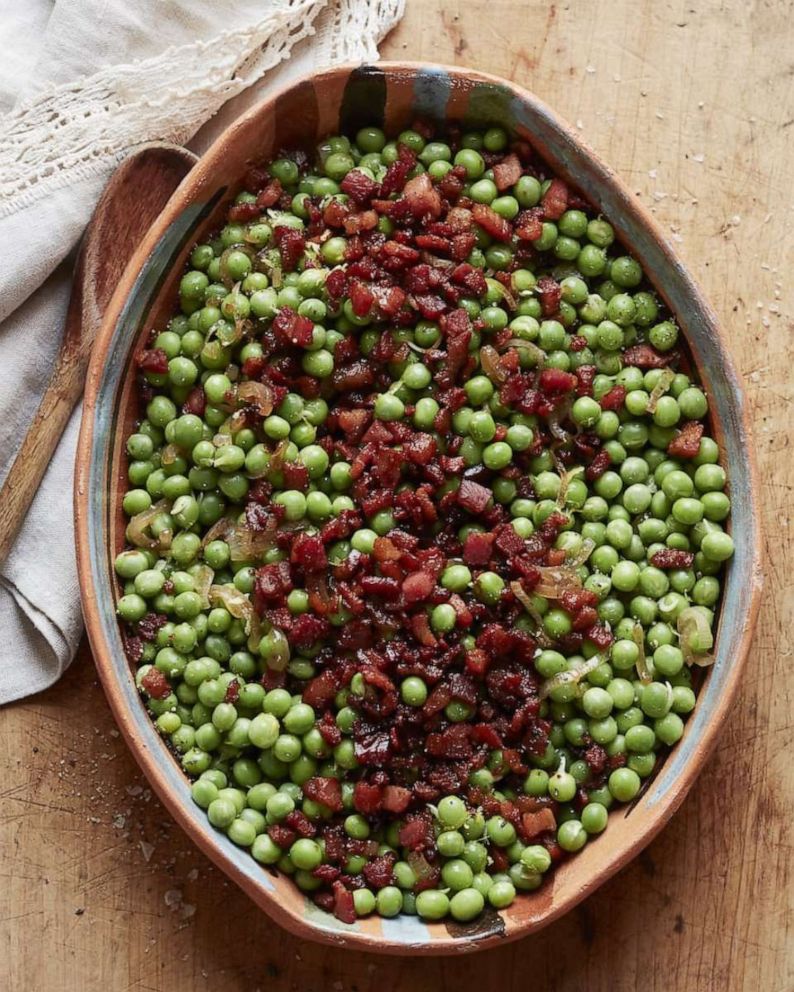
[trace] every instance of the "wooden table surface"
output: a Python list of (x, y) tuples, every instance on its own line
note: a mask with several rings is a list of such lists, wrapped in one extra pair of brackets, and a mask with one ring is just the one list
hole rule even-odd
[(463, 959), (394, 959), (344, 952), (299, 941), (278, 928), (196, 850), (153, 797), (113, 724), (86, 645), (60, 685), (0, 713), (0, 986), (7, 992), (189, 991), (416, 992), (447, 990), (643, 992), (790, 992), (794, 987), (794, 808), (791, 572), (794, 565), (789, 509), (794, 472), (790, 425), (794, 356), (790, 271), (794, 222), (794, 36), (791, 4), (778, 0), (585, 0), (554, 4), (528, 0), (408, 0), (406, 18), (382, 47), (384, 57), (455, 62), (502, 74), (528, 86), (572, 122), (671, 232), (723, 322), (750, 401), (760, 469), (761, 507), (768, 559), (765, 600), (745, 682), (717, 749), (682, 809), (642, 856), (576, 910), (535, 937)]

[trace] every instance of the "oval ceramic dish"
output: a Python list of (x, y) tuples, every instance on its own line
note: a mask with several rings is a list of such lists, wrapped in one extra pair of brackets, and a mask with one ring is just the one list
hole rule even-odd
[[(108, 309), (89, 371), (79, 446), (76, 497), (79, 568), (85, 618), (98, 670), (116, 719), (140, 765), (176, 820), (196, 843), (276, 921), (302, 937), (347, 947), (394, 953), (455, 953), (483, 948), (536, 931), (569, 910), (635, 856), (667, 822), (693, 784), (725, 720), (739, 682), (759, 604), (761, 545), (755, 504), (753, 459), (741, 387), (719, 332), (716, 317), (662, 233), (617, 178), (546, 105), (513, 84), (475, 71), (422, 64), (385, 63), (327, 70), (281, 90), (231, 125), (181, 184), (133, 258)], [(115, 616), (114, 557), (123, 547), (125, 526), (121, 503), (126, 481), (124, 441), (137, 415), (132, 356), (152, 327), (161, 326), (176, 302), (178, 280), (191, 246), (216, 227), (250, 160), (264, 161), (282, 147), (313, 144), (321, 137), (375, 123), (395, 134), (417, 117), (438, 121), (453, 120), (475, 126), (498, 122), (529, 140), (554, 169), (606, 215), (677, 318), (688, 342), (691, 357), (710, 394), (713, 432), (723, 451), (731, 487), (735, 556), (727, 572), (716, 644), (716, 661), (705, 678), (684, 735), (636, 803), (611, 813), (609, 829), (579, 854), (563, 863), (538, 892), (521, 896), (502, 914), (491, 910), (473, 924), (426, 924), (416, 917), (368, 918), (348, 926), (316, 908), (287, 877), (264, 868), (209, 824), (205, 813), (191, 801), (189, 782), (154, 727), (137, 692)]]

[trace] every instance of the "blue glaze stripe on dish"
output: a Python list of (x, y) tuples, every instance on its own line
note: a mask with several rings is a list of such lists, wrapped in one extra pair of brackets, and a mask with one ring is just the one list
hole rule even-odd
[(436, 121), (444, 121), (447, 105), (452, 89), (451, 80), (448, 73), (440, 67), (428, 67), (417, 72), (413, 84), (414, 97), (413, 102), (413, 114), (419, 118), (430, 118)]
[(425, 943), (431, 939), (427, 925), (418, 917), (403, 914), (394, 918), (384, 918), (380, 921), (381, 929), (384, 938), (410, 944)]

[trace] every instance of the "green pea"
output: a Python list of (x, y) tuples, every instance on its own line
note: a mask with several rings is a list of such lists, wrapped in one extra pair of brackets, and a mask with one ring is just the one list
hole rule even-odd
[(416, 895), (416, 910), (418, 915), (424, 919), (433, 921), (442, 919), (450, 912), (450, 901), (446, 894), (438, 890), (432, 889), (426, 889)]

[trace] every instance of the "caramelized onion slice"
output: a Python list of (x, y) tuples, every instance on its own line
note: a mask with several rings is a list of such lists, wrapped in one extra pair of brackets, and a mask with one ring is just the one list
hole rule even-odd
[(264, 417), (268, 416), (272, 413), (274, 399), (272, 390), (267, 384), (249, 380), (239, 384), (237, 388), (237, 402), (245, 405), (254, 407), (259, 416)]
[(232, 585), (211, 585), (209, 589), (209, 603), (214, 606), (220, 606), (227, 610), (234, 618), (244, 620), (248, 618), (253, 612), (253, 606), (247, 594), (242, 592)]
[(225, 516), (215, 523), (207, 533), (202, 542), (202, 548), (214, 540), (225, 540), (229, 546), (231, 560), (236, 562), (255, 561), (261, 557), (274, 546), (278, 523), (275, 517), (270, 517), (266, 527), (262, 530), (254, 530), (243, 523), (237, 523)]
[(653, 674), (649, 665), (645, 652), (645, 637), (644, 630), (641, 624), (635, 623), (632, 632), (632, 639), (638, 649), (638, 656), (635, 666), (638, 676), (645, 685), (653, 680)]
[(539, 698), (544, 699), (557, 687), (567, 684), (578, 684), (584, 677), (604, 663), (606, 659), (602, 654), (596, 654), (582, 664), (569, 670), (562, 672), (543, 682), (539, 691)]
[(714, 656), (710, 653), (714, 643), (713, 633), (705, 614), (697, 607), (688, 607), (681, 611), (677, 620), (677, 630), (679, 635), (680, 645), (685, 661), (689, 665), (695, 664), (702, 667), (707, 667), (714, 663)]
[(505, 347), (507, 348), (511, 347), (523, 349), (535, 359), (536, 365), (541, 365), (546, 359), (547, 355), (540, 347), (533, 342), (520, 338), (511, 338), (506, 342)]
[(550, 432), (558, 441), (567, 442), (570, 438), (571, 434), (561, 426), (562, 422), (569, 416), (573, 401), (570, 396), (566, 396), (561, 404), (550, 413), (547, 418), (547, 424)]
[(579, 575), (570, 564), (556, 566), (542, 566), (538, 568), (541, 578), (534, 590), (535, 594), (548, 599), (559, 599), (565, 592), (581, 590), (582, 586)]
[(510, 588), (516, 598), (535, 622), (537, 629), (534, 636), (537, 642), (544, 647), (549, 647), (552, 643), (544, 631), (542, 617), (533, 604), (531, 596), (526, 592), (520, 582), (514, 581), (510, 583)]
[(159, 541), (152, 536), (145, 533), (150, 524), (159, 514), (170, 510), (170, 503), (162, 498), (147, 509), (137, 514), (131, 518), (127, 527), (126, 536), (130, 543), (141, 548), (155, 549), (162, 546), (170, 546), (170, 532), (163, 532), (169, 536), (167, 544), (163, 545), (162, 539)]
[(200, 564), (191, 570), (191, 574), (193, 575), (195, 592), (200, 596), (202, 609), (207, 609), (210, 605), (209, 594), (214, 578), (214, 570), (205, 564)]
[(584, 472), (584, 466), (577, 466), (564, 472), (561, 479), (561, 483), (556, 502), (559, 509), (564, 507), (568, 489), (572, 480), (578, 475)]
[(675, 373), (672, 369), (666, 368), (661, 373), (659, 378), (650, 395), (648, 404), (646, 409), (648, 413), (653, 414), (657, 407), (659, 399), (667, 393), (675, 377)]
[(567, 561), (567, 566), (571, 568), (577, 569), (589, 559), (596, 546), (595, 542), (590, 537), (583, 540), (580, 550), (575, 554), (570, 556)]
[(499, 354), (491, 345), (484, 345), (480, 351), (480, 363), (483, 371), (492, 382), (497, 385), (503, 385), (506, 381), (508, 377), (508, 373), (502, 367)]

